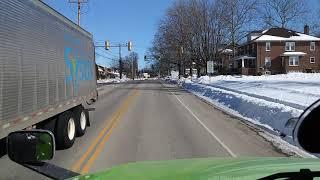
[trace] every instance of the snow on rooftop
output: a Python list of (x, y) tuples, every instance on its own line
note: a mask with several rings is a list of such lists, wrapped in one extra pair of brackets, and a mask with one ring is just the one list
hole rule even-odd
[(231, 49), (225, 49), (221, 52), (226, 53), (230, 53), (234, 51)]
[(320, 41), (320, 38), (319, 38), (312, 36), (300, 33), (295, 33), (299, 35), (300, 36), (292, 36), (288, 38), (284, 37), (268, 35), (263, 35), (256, 39), (255, 40), (256, 42), (265, 41)]
[(284, 55), (282, 56), (290, 56), (294, 55), (303, 56), (307, 54), (303, 52), (286, 52), (282, 54)]

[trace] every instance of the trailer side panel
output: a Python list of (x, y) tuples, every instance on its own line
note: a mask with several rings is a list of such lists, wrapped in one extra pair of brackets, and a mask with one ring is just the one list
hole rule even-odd
[(0, 138), (4, 137), (10, 132), (24, 128), (39, 122), (96, 97), (96, 81), (94, 55), (94, 48), (91, 34), (78, 27), (70, 21), (41, 2), (37, 0), (11, 0), (9, 1), (0, 1), (0, 100)]

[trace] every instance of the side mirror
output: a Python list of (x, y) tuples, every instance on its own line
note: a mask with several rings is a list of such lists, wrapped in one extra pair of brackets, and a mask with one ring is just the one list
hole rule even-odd
[(20, 163), (25, 163), (29, 164), (36, 163), (40, 163), (45, 160), (49, 160), (53, 158), (54, 154), (55, 146), (55, 140), (53, 135), (50, 131), (38, 130), (34, 130), (32, 131), (19, 131), (10, 133), (7, 138), (7, 152), (10, 159), (15, 162)]
[(313, 153), (320, 153), (320, 142), (318, 138), (320, 135), (320, 100), (318, 100), (304, 111), (302, 115), (299, 118), (297, 122), (293, 131), (293, 138), (296, 143), (302, 148), (308, 152)]
[(299, 120), (299, 118), (297, 118), (293, 117), (295, 118), (290, 118), (285, 124), (285, 128), (291, 128), (291, 129), (295, 128), (296, 125)]

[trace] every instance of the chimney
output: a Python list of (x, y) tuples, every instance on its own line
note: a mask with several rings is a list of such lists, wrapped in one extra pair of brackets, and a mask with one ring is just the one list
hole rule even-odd
[(304, 34), (309, 35), (309, 33), (310, 29), (308, 25), (305, 25), (304, 28)]

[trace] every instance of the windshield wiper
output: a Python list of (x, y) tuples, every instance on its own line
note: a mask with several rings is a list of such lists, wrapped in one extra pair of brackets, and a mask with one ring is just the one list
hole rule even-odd
[(280, 179), (297, 180), (301, 180), (299, 179), (308, 180), (313, 180), (313, 178), (318, 177), (320, 177), (320, 171), (312, 171), (309, 169), (302, 169), (298, 172), (288, 172), (278, 173), (265, 177), (264, 177), (258, 180), (273, 180)]

